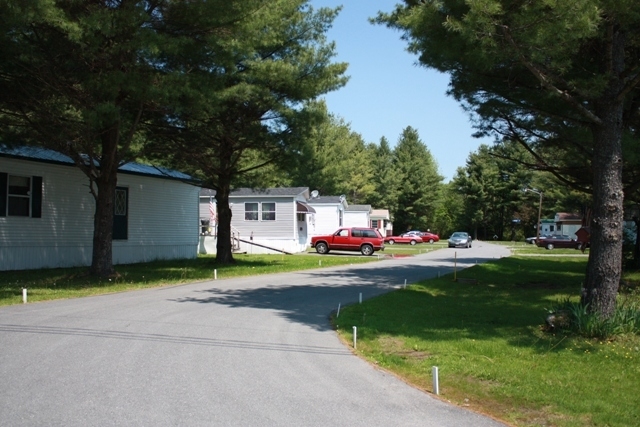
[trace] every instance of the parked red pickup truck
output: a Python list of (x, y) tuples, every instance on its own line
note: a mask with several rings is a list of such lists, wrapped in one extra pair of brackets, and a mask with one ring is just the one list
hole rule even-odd
[(331, 235), (317, 236), (312, 237), (310, 246), (314, 247), (319, 254), (327, 254), (330, 250), (351, 251), (359, 251), (364, 255), (372, 255), (375, 251), (384, 250), (384, 239), (377, 229), (353, 227), (355, 228), (340, 228)]

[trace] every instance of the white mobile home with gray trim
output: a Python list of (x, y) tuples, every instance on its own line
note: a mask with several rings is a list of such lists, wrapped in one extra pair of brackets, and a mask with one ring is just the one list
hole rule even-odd
[[(306, 251), (310, 243), (309, 229), (316, 211), (307, 204), (310, 190), (306, 187), (295, 187), (293, 188), (275, 188), (261, 189), (241, 188), (233, 190), (230, 194), (229, 201), (232, 213), (232, 218), (231, 222), (232, 230), (239, 238), (239, 247), (236, 251), (256, 254), (263, 253), (298, 253)], [(203, 188), (200, 193), (200, 221), (206, 221), (212, 216), (210, 210), (210, 203), (216, 204), (215, 199), (215, 191)], [(200, 253), (215, 253), (216, 249), (215, 221), (212, 225), (212, 236), (201, 236)]]
[[(87, 178), (73, 163), (70, 158), (54, 151), (32, 147), (11, 148), (0, 146), (0, 270), (15, 270), (85, 266), (90, 265), (92, 256), (93, 222), (95, 203), (89, 191)], [(198, 196), (200, 188), (191, 184), (188, 176), (177, 172), (136, 164), (125, 164), (119, 168), (114, 223), (113, 264), (138, 263), (161, 259), (190, 259), (197, 257), (198, 239)]]

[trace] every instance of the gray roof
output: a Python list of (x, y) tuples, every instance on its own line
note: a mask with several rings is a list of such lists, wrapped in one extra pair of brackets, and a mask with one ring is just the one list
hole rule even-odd
[[(75, 166), (74, 161), (66, 155), (46, 148), (30, 146), (14, 146), (10, 147), (0, 143), (0, 156), (40, 162), (71, 166)], [(122, 164), (118, 169), (118, 172), (156, 177), (192, 181), (190, 176), (181, 172), (161, 167), (130, 162)]]
[(339, 204), (341, 203), (340, 196), (320, 196), (315, 198), (307, 200), (309, 204)]
[(346, 209), (346, 211), (368, 212), (371, 212), (372, 208), (371, 209), (371, 205), (349, 205)]
[[(230, 197), (245, 197), (249, 196), (270, 197), (294, 197), (307, 194), (304, 193), (308, 192), (308, 187), (282, 187), (280, 188), (239, 188), (231, 191)], [(208, 189), (203, 188), (200, 192), (200, 197), (212, 197), (216, 195), (216, 190)]]

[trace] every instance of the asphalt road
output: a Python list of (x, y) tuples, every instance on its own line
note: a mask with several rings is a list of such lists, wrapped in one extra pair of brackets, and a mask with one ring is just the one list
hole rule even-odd
[(508, 255), (507, 248), (475, 241), (472, 249), (445, 249), (409, 258), (396, 258), (370, 264), (255, 277), (212, 281), (94, 297), (0, 308), (0, 426), (435, 426), (465, 426), (484, 427), (504, 425), (489, 418), (449, 405), (354, 356), (338, 339), (328, 322), (328, 314), (340, 304), (357, 302), (360, 292), (365, 299), (403, 285), (451, 271), (455, 251), (459, 268)]

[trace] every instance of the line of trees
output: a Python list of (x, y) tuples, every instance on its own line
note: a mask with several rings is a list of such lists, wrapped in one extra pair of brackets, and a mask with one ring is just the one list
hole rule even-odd
[(590, 208), (592, 245), (582, 300), (590, 309), (607, 317), (613, 312), (621, 272), (623, 203), (640, 204), (640, 91), (640, 15), (633, 1), (577, 0), (528, 2), (526, 7), (510, 0), (465, 1), (461, 0), (406, 0), (389, 13), (380, 13), (374, 21), (400, 31), (422, 65), (450, 74), (450, 93), (471, 113), (480, 135), (494, 135), (499, 144), (474, 151), (451, 183), (443, 184), (435, 161), (415, 130), (407, 126), (392, 149), (387, 139), (368, 144), (341, 119), (330, 114), (319, 97), (346, 84), (347, 64), (334, 62), (335, 46), (324, 37), (340, 9), (313, 9), (307, 0), (195, 0), (187, 2), (168, 0), (0, 0), (0, 139), (6, 144), (34, 143), (68, 154), (87, 178), (87, 188), (96, 201), (91, 274), (107, 276), (113, 273), (111, 246), (117, 168), (125, 162), (146, 161), (180, 169), (217, 191), (219, 211), (218, 262), (231, 263), (229, 192), (235, 186), (300, 185), (317, 189), (324, 194), (346, 194), (351, 203), (364, 203), (391, 209), (397, 233), (410, 228), (431, 228), (443, 234), (465, 228), (480, 237), (514, 237), (514, 217), (530, 224), (533, 204), (521, 190), (525, 186), (545, 189), (546, 208)]

